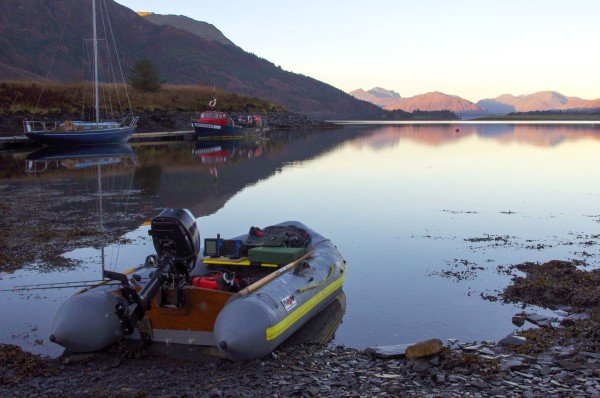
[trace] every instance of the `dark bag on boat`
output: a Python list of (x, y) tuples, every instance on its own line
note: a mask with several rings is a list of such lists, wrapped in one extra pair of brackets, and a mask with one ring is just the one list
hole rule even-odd
[(299, 228), (293, 225), (288, 226), (270, 226), (262, 230), (256, 227), (251, 227), (247, 238), (244, 244), (247, 248), (260, 247), (307, 247), (311, 240), (310, 234), (305, 229)]

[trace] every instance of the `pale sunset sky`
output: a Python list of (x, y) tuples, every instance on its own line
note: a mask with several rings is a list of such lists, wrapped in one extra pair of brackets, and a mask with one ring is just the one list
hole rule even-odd
[(550, 90), (569, 96), (591, 99), (600, 98), (600, 53), (598, 46), (600, 35), (600, 0), (373, 0), (306, 0), (302, 1), (268, 0), (229, 0), (224, 2), (176, 0), (115, 0), (132, 10), (185, 16), (212, 24), (238, 46), (289, 71), (312, 77), (347, 92), (360, 88), (367, 90), (377, 86), (396, 91), (404, 98), (433, 91), (459, 96), (473, 102), (506, 94), (521, 95)]

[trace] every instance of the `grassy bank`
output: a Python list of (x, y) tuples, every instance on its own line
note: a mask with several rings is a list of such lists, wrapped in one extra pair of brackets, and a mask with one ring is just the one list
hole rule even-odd
[[(3, 115), (28, 114), (43, 115), (53, 113), (62, 113), (76, 115), (82, 113), (88, 113), (93, 105), (93, 86), (89, 83), (82, 84), (49, 82), (44, 84), (31, 82), (0, 82), (0, 111)], [(173, 111), (196, 112), (205, 110), (213, 96), (213, 88), (206, 86), (185, 86), (165, 85), (160, 91), (152, 93), (129, 89), (129, 96), (133, 112), (154, 111)], [(216, 94), (218, 101), (218, 108), (225, 111), (254, 112), (281, 112), (285, 110), (281, 105), (259, 98), (216, 90)], [(123, 88), (108, 84), (100, 84), (101, 97), (100, 106), (102, 110), (115, 109), (120, 113), (128, 108), (127, 101)]]

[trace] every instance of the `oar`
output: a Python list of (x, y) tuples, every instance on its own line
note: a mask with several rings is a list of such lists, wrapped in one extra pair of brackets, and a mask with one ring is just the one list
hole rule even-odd
[(243, 296), (248, 295), (280, 275), (292, 269), (299, 264), (308, 258), (311, 257), (315, 250), (314, 249), (307, 253), (303, 256), (272, 273), (259, 280), (247, 287), (237, 293), (238, 296)]

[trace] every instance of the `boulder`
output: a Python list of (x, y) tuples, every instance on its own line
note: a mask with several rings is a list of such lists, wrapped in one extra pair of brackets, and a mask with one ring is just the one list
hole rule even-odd
[(521, 328), (524, 324), (526, 319), (524, 315), (514, 315), (512, 318), (512, 323), (517, 326)]
[(437, 354), (441, 351), (443, 347), (443, 342), (439, 339), (432, 339), (424, 341), (408, 346), (406, 349), (405, 354), (407, 358), (419, 358)]

